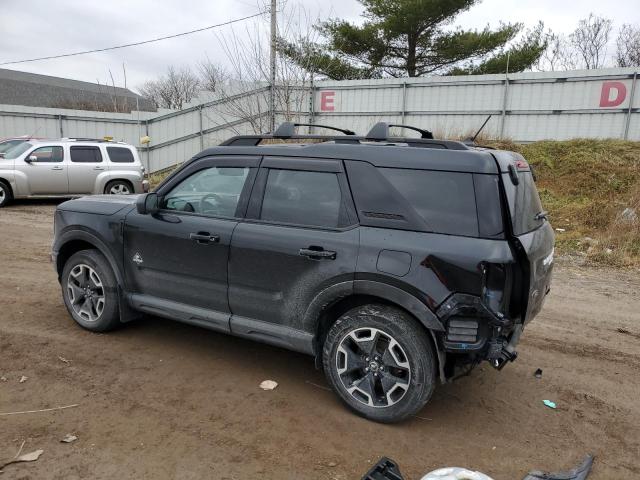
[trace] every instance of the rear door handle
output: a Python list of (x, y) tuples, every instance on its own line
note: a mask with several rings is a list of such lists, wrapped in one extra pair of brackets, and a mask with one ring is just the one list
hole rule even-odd
[(317, 247), (313, 248), (303, 248), (299, 250), (299, 255), (307, 257), (315, 260), (326, 259), (331, 260), (335, 260), (337, 255), (336, 251), (331, 251), (320, 249), (323, 247)]
[(52, 170), (63, 170), (63, 167), (61, 166), (56, 166), (52, 167)]
[(97, 166), (92, 169), (96, 170), (104, 170), (104, 168), (105, 167)]
[(200, 244), (211, 244), (220, 242), (220, 237), (217, 235), (212, 235), (206, 232), (200, 232), (196, 233), (190, 233), (189, 238), (194, 241)]

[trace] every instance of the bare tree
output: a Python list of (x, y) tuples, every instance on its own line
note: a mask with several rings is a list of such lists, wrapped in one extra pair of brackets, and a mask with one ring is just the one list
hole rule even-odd
[(616, 41), (616, 62), (618, 67), (636, 67), (640, 66), (640, 26), (625, 24), (623, 24), (619, 32)]
[(198, 64), (201, 88), (212, 92), (216, 92), (222, 83), (228, 80), (228, 73), (220, 66), (214, 63), (207, 57)]
[(173, 66), (169, 66), (166, 74), (160, 77), (156, 80), (150, 80), (146, 82), (138, 88), (141, 95), (153, 101), (158, 108), (182, 109), (184, 104), (189, 102), (197, 96), (201, 83), (197, 75), (188, 67), (183, 67), (179, 69)]
[[(216, 92), (221, 100), (220, 109), (224, 111), (226, 119), (233, 118), (246, 122), (254, 133), (266, 132), (269, 128), (269, 90), (270, 82), (269, 59), (270, 43), (267, 26), (264, 21), (260, 20), (246, 26), (243, 31), (238, 32), (232, 28), (230, 34), (217, 34), (222, 50), (225, 54), (229, 66), (227, 71), (221, 71), (207, 59), (201, 67), (201, 71), (213, 72), (216, 79)], [(313, 73), (313, 65), (298, 65), (282, 55), (278, 55), (276, 66), (275, 102), (277, 115), (289, 121), (294, 121), (307, 114), (303, 109), (308, 101), (308, 89)], [(279, 38), (298, 43), (315, 41), (317, 33), (313, 26), (316, 22), (310, 18), (306, 10), (299, 5), (291, 6), (283, 2), (278, 13), (277, 33)]]
[(569, 36), (571, 44), (577, 51), (586, 69), (593, 69), (602, 68), (606, 61), (607, 46), (609, 41), (612, 28), (612, 21), (604, 17), (597, 16), (591, 13), (588, 18), (580, 20), (577, 29)]
[(565, 35), (549, 32), (547, 35), (547, 48), (541, 57), (537, 65), (538, 70), (543, 71), (563, 71), (576, 69), (578, 62), (577, 53)]

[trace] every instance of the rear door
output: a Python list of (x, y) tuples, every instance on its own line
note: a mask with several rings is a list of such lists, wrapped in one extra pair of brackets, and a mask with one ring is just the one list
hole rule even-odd
[(95, 145), (73, 145), (69, 147), (70, 153), (69, 158), (70, 158), (68, 175), (69, 179), (69, 193), (74, 194), (84, 194), (103, 193), (101, 192), (94, 192), (97, 176), (108, 169), (100, 148)]
[(67, 163), (65, 160), (64, 150), (62, 146), (56, 145), (50, 146), (40, 146), (31, 151), (28, 155), (19, 158), (15, 160), (15, 169), (26, 176), (29, 192), (24, 192), (33, 195), (60, 195), (68, 193)]
[(517, 249), (522, 259), (524, 270), (525, 282), (522, 300), (527, 304), (523, 319), (525, 323), (531, 320), (542, 308), (546, 295), (549, 291), (552, 276), (554, 247), (554, 235), (553, 230), (547, 219), (540, 200), (530, 168), (524, 160), (516, 160), (509, 168), (509, 172), (501, 174), (508, 203), (513, 232), (517, 242)]
[(252, 319), (261, 321), (264, 330), (269, 330), (268, 324), (302, 329), (301, 321), (311, 301), (320, 291), (335, 283), (353, 280), (358, 250), (359, 236), (350, 194), (341, 161), (279, 158), (264, 158), (254, 187), (246, 220), (239, 224), (233, 235), (229, 265), (229, 302), (232, 313), (231, 330), (241, 334), (248, 334), (255, 324)]
[(148, 305), (164, 305), (178, 312), (188, 311), (190, 307), (211, 313), (197, 318), (212, 322), (211, 326), (228, 330), (227, 267), (231, 238), (239, 220), (244, 214), (259, 158), (257, 157), (214, 158), (198, 161), (186, 168), (158, 191), (160, 198), (160, 211), (153, 215), (141, 215), (135, 210), (127, 215), (124, 228), (125, 258), (125, 270), (127, 278), (127, 290), (132, 293), (145, 296), (142, 300)]

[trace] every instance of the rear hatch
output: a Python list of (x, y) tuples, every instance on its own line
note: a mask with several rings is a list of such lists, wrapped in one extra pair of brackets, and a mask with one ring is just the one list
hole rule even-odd
[(513, 235), (514, 245), (519, 257), (523, 272), (521, 290), (520, 307), (523, 323), (527, 323), (536, 316), (543, 306), (545, 298), (550, 289), (553, 265), (554, 243), (554, 234), (540, 200), (531, 168), (521, 155), (509, 152), (495, 152), (499, 163), (506, 196)]

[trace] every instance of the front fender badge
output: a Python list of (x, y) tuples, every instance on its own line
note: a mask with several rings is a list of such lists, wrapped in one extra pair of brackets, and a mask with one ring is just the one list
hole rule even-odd
[(139, 266), (143, 263), (143, 259), (140, 253), (138, 252), (136, 252), (132, 259), (132, 260), (135, 264)]

